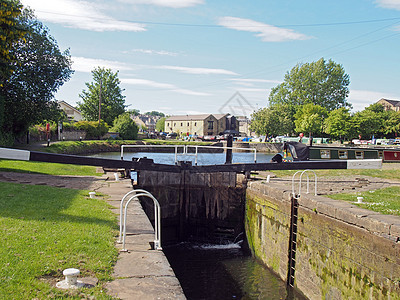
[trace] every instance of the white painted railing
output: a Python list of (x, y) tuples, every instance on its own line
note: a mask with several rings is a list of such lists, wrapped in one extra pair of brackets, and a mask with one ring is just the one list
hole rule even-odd
[[(124, 148), (141, 148), (145, 147), (154, 148), (175, 148), (175, 159), (174, 163), (177, 164), (178, 160), (177, 159), (179, 155), (186, 156), (195, 156), (195, 165), (199, 164), (198, 163), (198, 153), (199, 155), (198, 149), (208, 149), (221, 150), (219, 149), (228, 150), (233, 150), (250, 151), (254, 153), (254, 163), (258, 162), (257, 161), (257, 150), (253, 148), (240, 148), (234, 147), (214, 146), (191, 145), (121, 145), (121, 160), (123, 160), (124, 154)], [(189, 151), (190, 148), (195, 148), (194, 152)], [(180, 153), (178, 149), (183, 149)]]
[[(312, 170), (309, 169), (302, 171), (301, 170), (296, 172), (292, 177), (292, 194), (295, 198), (300, 196), (301, 195), (302, 181), (302, 177), (305, 173), (307, 177), (307, 187), (306, 194), (309, 194), (309, 177), (308, 172), (312, 172), (314, 175), (314, 194), (317, 195), (317, 176), (315, 172)], [(299, 182), (299, 191), (298, 195), (296, 195), (295, 190), (295, 178), (298, 173), (299, 173), (301, 172)]]
[[(138, 189), (129, 192), (125, 194), (120, 203), (120, 229), (118, 242), (123, 244), (123, 249), (120, 251), (127, 251), (125, 246), (126, 234), (127, 210), (129, 205), (132, 200), (139, 200), (139, 197), (147, 197), (152, 199), (154, 203), (154, 229), (155, 233), (154, 242), (154, 249), (158, 250), (162, 250), (161, 243), (161, 211), (159, 203), (155, 197), (146, 190)], [(125, 200), (130, 196), (130, 197), (126, 202), (125, 207), (124, 204)]]

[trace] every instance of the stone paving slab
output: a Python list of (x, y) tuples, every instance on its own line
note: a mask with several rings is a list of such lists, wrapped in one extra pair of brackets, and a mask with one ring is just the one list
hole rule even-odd
[[(146, 276), (148, 277), (136, 278), (127, 278), (116, 280), (106, 285), (111, 292), (111, 295), (118, 297), (121, 299), (134, 300), (149, 300), (162, 299), (160, 300), (169, 299), (183, 300), (187, 298), (180, 291), (180, 285), (178, 281), (175, 277), (156, 277)], [(118, 291), (119, 292), (114, 294), (114, 291)]]

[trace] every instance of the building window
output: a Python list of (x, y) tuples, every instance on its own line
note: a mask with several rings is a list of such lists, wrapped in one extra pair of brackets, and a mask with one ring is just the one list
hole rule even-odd
[(187, 126), (189, 126), (189, 122), (188, 121)]
[(194, 126), (197, 126), (197, 122), (196, 123), (195, 121)]
[(167, 123), (167, 127), (169, 127), (169, 123)]
[(182, 121), (180, 126), (182, 127), (183, 125)]
[(176, 123), (174, 123), (174, 127), (176, 127)]
[(214, 122), (212, 121), (208, 121), (208, 130), (213, 130), (213, 126)]

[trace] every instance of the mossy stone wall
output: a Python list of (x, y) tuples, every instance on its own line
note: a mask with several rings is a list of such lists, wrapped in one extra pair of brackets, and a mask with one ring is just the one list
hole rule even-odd
[[(295, 286), (310, 299), (400, 299), (400, 238), (397, 230), (400, 223), (400, 218), (385, 217), (375, 213), (359, 209), (349, 204), (317, 196), (306, 196), (302, 195), (299, 200), (295, 282)], [(277, 273), (282, 279), (286, 280), (288, 267), (288, 254), (290, 219), (290, 192), (275, 188), (270, 185), (254, 182), (247, 190), (247, 195), (245, 224), (249, 245), (254, 255)]]

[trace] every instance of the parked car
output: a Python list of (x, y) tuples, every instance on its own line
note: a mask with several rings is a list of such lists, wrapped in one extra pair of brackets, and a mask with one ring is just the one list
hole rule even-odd
[(167, 139), (174, 139), (179, 135), (177, 133), (173, 132), (172, 133), (168, 133), (166, 136)]

